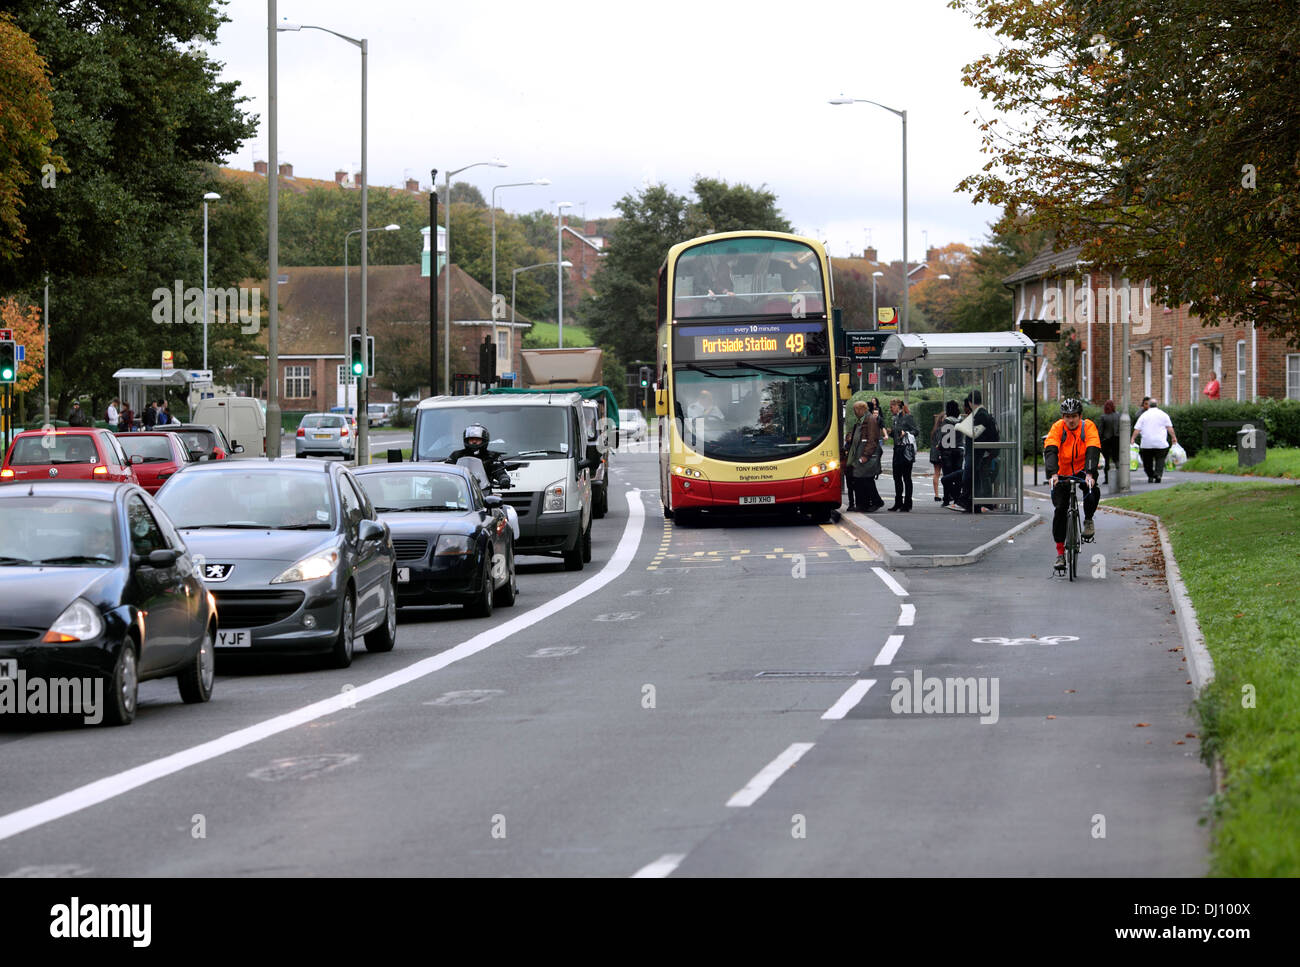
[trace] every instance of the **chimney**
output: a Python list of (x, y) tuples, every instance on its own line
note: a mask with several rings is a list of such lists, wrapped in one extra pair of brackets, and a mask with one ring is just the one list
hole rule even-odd
[(873, 246), (869, 246), (864, 251), (864, 259), (872, 263), (878, 263), (878, 258), (877, 249)]
[(254, 160), (254, 169), (255, 173), (266, 176), (268, 172), (268, 163), (264, 160)]
[(347, 183), (348, 174), (346, 170), (336, 170), (335, 175), (335, 181), (337, 186), (345, 186)]
[(420, 192), (418, 180), (414, 179), (407, 179), (405, 183), (405, 187), (408, 192), (416, 193)]
[(293, 177), (293, 168), (291, 163), (282, 163), (278, 165), (278, 170), (280, 177), (292, 179)]
[(597, 227), (595, 221), (586, 221), (584, 225), (584, 230), (583, 234), (589, 237), (594, 236), (596, 233)]
[(927, 249), (925, 261), (931, 264), (935, 264), (939, 261), (940, 253), (938, 249), (931, 247)]

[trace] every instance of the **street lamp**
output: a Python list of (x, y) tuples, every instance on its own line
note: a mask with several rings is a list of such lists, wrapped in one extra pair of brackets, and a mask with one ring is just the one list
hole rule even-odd
[(558, 340), (558, 348), (563, 348), (563, 270), (564, 266), (562, 249), (563, 229), (563, 209), (574, 206), (573, 202), (558, 202), (557, 207), (557, 316)]
[(203, 197), (204, 224), (203, 229), (203, 309), (204, 313), (203, 328), (203, 370), (208, 370), (208, 321), (210, 313), (208, 299), (208, 204), (212, 201), (220, 200), (221, 196), (214, 192), (207, 192)]
[[(356, 39), (324, 27), (289, 23), (276, 24), (277, 32), (296, 32), (306, 29), (315, 29), (331, 34), (359, 48), (361, 57), (361, 232), (368, 231), (368, 180), (367, 145), (367, 85), (368, 39)], [(368, 334), (367, 315), (368, 246), (363, 245), (361, 256), (361, 337), (363, 348), (367, 343)], [(359, 418), (356, 462), (364, 466), (368, 461), (368, 421)], [(358, 393), (358, 414), (366, 413), (368, 380), (363, 377)], [(278, 160), (273, 153), (268, 167), (275, 167), (274, 177), (278, 185)], [(279, 455), (279, 433), (275, 435), (275, 456)], [(271, 300), (273, 308), (278, 299), (273, 291)], [(274, 372), (278, 396), (279, 374)]]
[[(355, 229), (345, 233), (345, 260), (344, 293), (345, 297), (343, 334), (344, 340), (344, 348), (343, 355), (346, 366), (350, 353), (350, 333), (348, 319), (349, 308), (348, 285), (349, 276), (348, 271), (349, 260), (348, 253), (348, 246), (352, 235), (361, 233), (362, 229)], [(396, 224), (390, 224), (384, 227), (370, 228), (364, 230), (368, 233), (383, 231), (394, 231), (399, 230), (400, 226)], [(363, 352), (368, 352), (365, 348), (366, 344), (363, 340)]]
[[(500, 159), (474, 163), (445, 172), (446, 210), (445, 247), (448, 276), (445, 287), (444, 316), (445, 331), (444, 382), (444, 393), (450, 396), (450, 343), (451, 321), (451, 284), (450, 271), (452, 264), (450, 242), (451, 232), (452, 208), (450, 194), (450, 181), (452, 176), (476, 166), (508, 167), (508, 164)], [(431, 272), (436, 273), (437, 269), (436, 262), (437, 251), (436, 240), (436, 224), (431, 229), (433, 241)], [(436, 320), (431, 320), (431, 325), (436, 333)], [(437, 391), (431, 386), (431, 393)]]
[(902, 221), (903, 241), (902, 253), (904, 278), (903, 309), (901, 329), (903, 333), (909, 332), (908, 263), (907, 234), (908, 208), (907, 181), (907, 111), (894, 109), (875, 101), (840, 96), (829, 100), (829, 104), (838, 105), (857, 103), (868, 103), (882, 108), (900, 117), (902, 121)]

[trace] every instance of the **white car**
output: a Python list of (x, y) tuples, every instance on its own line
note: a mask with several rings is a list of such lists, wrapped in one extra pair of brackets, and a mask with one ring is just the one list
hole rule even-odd
[(368, 426), (387, 426), (391, 418), (391, 408), (389, 404), (376, 403), (372, 403), (367, 405)]
[(631, 442), (645, 441), (648, 437), (648, 428), (646, 420), (640, 411), (635, 409), (619, 409), (620, 435), (622, 439)]

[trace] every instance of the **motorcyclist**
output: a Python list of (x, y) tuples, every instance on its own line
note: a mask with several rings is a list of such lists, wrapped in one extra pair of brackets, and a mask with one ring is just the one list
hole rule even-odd
[(495, 489), (507, 489), (511, 485), (507, 469), (501, 458), (505, 454), (489, 450), (487, 446), (490, 436), (486, 427), (481, 424), (470, 424), (463, 430), (464, 447), (451, 453), (446, 462), (454, 465), (461, 459), (467, 457), (480, 459), (488, 480)]

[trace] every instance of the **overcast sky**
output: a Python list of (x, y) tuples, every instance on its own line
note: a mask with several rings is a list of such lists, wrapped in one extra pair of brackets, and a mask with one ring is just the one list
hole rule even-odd
[[(429, 174), (499, 157), (509, 168), (474, 167), (455, 177), (477, 185), (487, 198), (493, 186), (548, 176), (551, 186), (502, 189), (496, 199), (505, 210), (523, 212), (572, 200), (587, 217), (612, 216), (618, 198), (654, 181), (686, 195), (696, 173), (771, 189), (796, 230), (825, 239), (833, 255), (860, 253), (869, 235), (884, 259), (901, 257), (901, 120), (868, 103), (833, 107), (826, 100), (841, 93), (908, 110), (909, 257), (923, 259), (925, 235), (931, 245), (982, 242), (998, 211), (953, 191), (958, 181), (984, 164), (973, 119), (982, 102), (960, 79), (961, 67), (996, 44), (942, 0), (861, 0), (832, 3), (701, 0), (634, 3), (582, 0), (550, 5), (521, 0), (451, 5), (392, 0), (277, 0), (279, 20), (320, 26), (369, 41), (369, 182), (396, 186), (411, 176), (427, 187)], [(315, 30), (278, 34), (279, 155), (298, 175), (331, 179), (335, 170), (360, 166), (360, 52), (334, 36)], [(223, 77), (238, 81), (263, 127), (227, 164), (244, 169), (267, 156), (267, 1), (231, 0), (213, 57), (224, 64)]]

